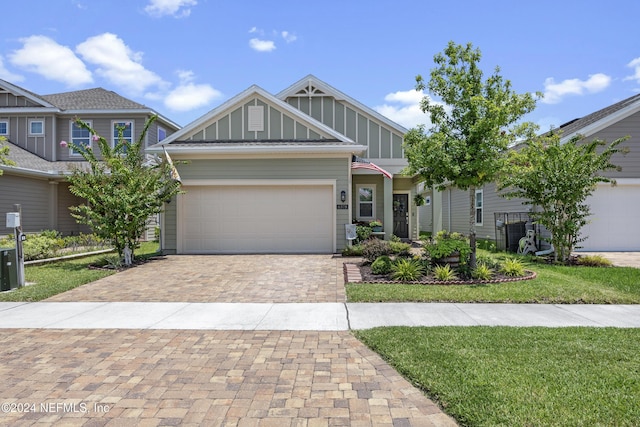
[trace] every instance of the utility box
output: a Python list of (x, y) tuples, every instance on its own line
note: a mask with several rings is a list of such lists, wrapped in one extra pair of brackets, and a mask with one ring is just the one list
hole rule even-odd
[(14, 248), (0, 248), (0, 291), (8, 291), (19, 287), (18, 276), (18, 267), (16, 249)]
[(9, 212), (7, 213), (6, 214), (6, 227), (9, 228), (16, 228), (21, 226), (20, 219), (20, 213), (18, 212)]

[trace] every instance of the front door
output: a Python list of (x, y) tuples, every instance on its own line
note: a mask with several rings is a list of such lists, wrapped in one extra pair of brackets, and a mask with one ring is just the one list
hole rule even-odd
[(393, 217), (394, 221), (393, 226), (393, 234), (400, 238), (407, 239), (409, 238), (409, 194), (393, 194)]

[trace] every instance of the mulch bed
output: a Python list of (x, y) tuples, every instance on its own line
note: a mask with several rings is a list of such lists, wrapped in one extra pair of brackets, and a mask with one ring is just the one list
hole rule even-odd
[(430, 274), (425, 276), (419, 281), (403, 282), (391, 279), (389, 275), (376, 275), (372, 273), (370, 265), (362, 263), (352, 263), (351, 265), (357, 266), (360, 272), (361, 280), (356, 277), (350, 277), (349, 270), (345, 262), (345, 277), (346, 282), (357, 283), (401, 284), (432, 285), (474, 285), (500, 283), (513, 282), (535, 279), (537, 275), (534, 271), (525, 270), (526, 275), (521, 277), (516, 277), (508, 276), (498, 273), (494, 273), (494, 276), (489, 280), (479, 280), (473, 279), (465, 280), (443, 281), (435, 280), (433, 275)]

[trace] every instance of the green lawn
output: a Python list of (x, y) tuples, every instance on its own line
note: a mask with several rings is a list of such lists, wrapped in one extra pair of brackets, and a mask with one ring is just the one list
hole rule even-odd
[[(96, 255), (90, 257), (35, 266), (25, 266), (25, 278), (27, 283), (35, 283), (13, 291), (0, 293), (0, 301), (40, 301), (84, 284), (89, 283), (115, 273), (113, 271), (88, 269), (88, 266), (105, 255)], [(136, 252), (137, 257), (150, 256), (158, 251), (158, 243), (144, 242)]]
[(356, 336), (385, 359), (412, 383), (419, 387), (462, 425), (469, 426), (638, 426), (640, 418), (640, 329), (582, 328), (439, 327), (435, 328), (393, 327), (353, 332)]
[(526, 267), (539, 274), (536, 279), (517, 282), (482, 285), (422, 285), (348, 284), (346, 288), (348, 302), (495, 302), (528, 303), (575, 303), (636, 304), (640, 303), (640, 269), (628, 267), (572, 267), (541, 264), (533, 264)]

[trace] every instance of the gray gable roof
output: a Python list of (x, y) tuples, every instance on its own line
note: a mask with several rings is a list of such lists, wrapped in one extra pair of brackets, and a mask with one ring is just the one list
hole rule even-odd
[(90, 89), (40, 96), (45, 100), (54, 105), (62, 110), (133, 110), (137, 109), (146, 110), (150, 110), (146, 106), (125, 98), (114, 92), (101, 88)]
[(563, 135), (563, 139), (568, 138), (576, 134), (581, 134), (587, 136), (596, 132), (602, 128), (640, 110), (640, 93), (578, 119), (563, 124), (559, 128)]

